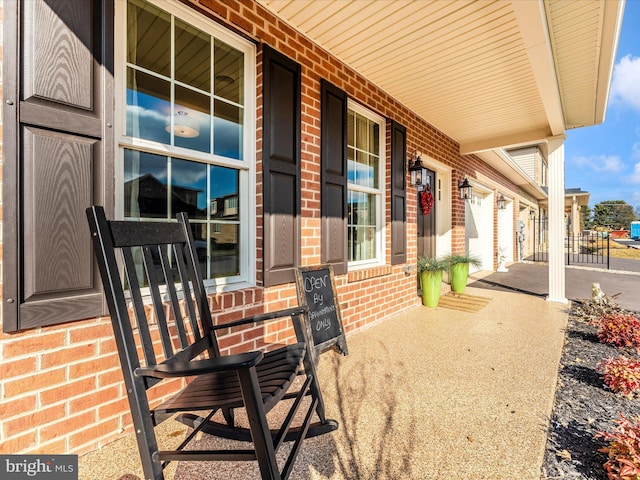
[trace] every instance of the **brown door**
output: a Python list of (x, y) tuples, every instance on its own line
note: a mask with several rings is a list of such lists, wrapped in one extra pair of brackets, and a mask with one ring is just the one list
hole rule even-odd
[[(417, 197), (418, 212), (417, 215), (417, 250), (418, 256), (435, 256), (436, 215), (435, 200), (428, 214), (423, 211), (421, 199), (422, 192), (418, 192)], [(430, 194), (435, 198), (435, 171), (427, 170), (428, 174), (424, 191)]]

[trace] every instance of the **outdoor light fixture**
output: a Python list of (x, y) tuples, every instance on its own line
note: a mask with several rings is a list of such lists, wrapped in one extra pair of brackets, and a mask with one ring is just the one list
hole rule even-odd
[(172, 118), (171, 116), (167, 117), (165, 123), (167, 132), (171, 132), (173, 128), (174, 135), (185, 138), (196, 138), (199, 134), (199, 125), (197, 120), (192, 117), (189, 117), (187, 112), (183, 111), (178, 111), (173, 116), (173, 126), (171, 122)]
[(506, 209), (507, 205), (507, 201), (503, 195), (501, 193), (497, 199), (497, 205), (498, 209), (502, 210)]
[(411, 176), (410, 184), (415, 187), (420, 191), (423, 189), (426, 182), (427, 176), (427, 171), (426, 167), (422, 164), (421, 157), (421, 152), (416, 152), (415, 156), (415, 160), (409, 158), (408, 166)]
[(530, 219), (535, 219), (536, 215), (536, 211), (532, 209), (530, 209), (529, 212)]
[(466, 200), (470, 200), (472, 196), (472, 187), (467, 178), (465, 178), (464, 181), (458, 181), (458, 187), (460, 191), (460, 198)]

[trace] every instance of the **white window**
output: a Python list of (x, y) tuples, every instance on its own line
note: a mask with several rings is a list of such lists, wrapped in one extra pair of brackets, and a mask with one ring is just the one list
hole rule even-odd
[(384, 171), (385, 160), (384, 155), (385, 149), (384, 138), (385, 126), (383, 118), (353, 102), (348, 103), (348, 117), (347, 157), (348, 165), (348, 258), (350, 268), (384, 263), (384, 192), (385, 182)]
[(117, 104), (121, 128), (117, 139), (121, 161), (117, 189), (117, 207), (123, 219), (173, 221), (178, 212), (187, 212), (191, 222), (204, 274), (218, 285), (255, 281), (254, 251), (256, 234), (249, 229), (255, 222), (254, 192), (255, 84), (255, 49), (252, 44), (176, 2), (116, 1), (117, 36)]

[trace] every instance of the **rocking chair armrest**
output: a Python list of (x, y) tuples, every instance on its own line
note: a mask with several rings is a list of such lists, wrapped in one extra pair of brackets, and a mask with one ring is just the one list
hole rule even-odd
[(285, 317), (301, 315), (308, 312), (308, 308), (305, 306), (299, 306), (286, 309), (254, 315), (255, 316), (246, 317), (236, 321), (213, 326), (213, 330), (218, 330), (240, 326), (254, 323), (258, 323)]
[(230, 371), (253, 367), (263, 359), (264, 355), (262, 352), (254, 351), (202, 360), (198, 360), (187, 362), (174, 362), (164, 363), (148, 367), (141, 367), (136, 369), (136, 375), (145, 377), (166, 378), (174, 378), (191, 376), (217, 372)]

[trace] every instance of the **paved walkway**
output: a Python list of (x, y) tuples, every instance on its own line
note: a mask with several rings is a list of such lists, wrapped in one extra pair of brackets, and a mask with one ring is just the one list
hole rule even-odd
[[(567, 318), (566, 306), (549, 302), (540, 297), (505, 291), (468, 288), (467, 293), (491, 297), (491, 302), (476, 314), (440, 308), (418, 307), (394, 316), (348, 338), (350, 354), (345, 358), (327, 351), (321, 358), (320, 374), (328, 416), (338, 420), (341, 428), (332, 434), (306, 440), (290, 479), (335, 480), (485, 480), (538, 480), (543, 457)], [(135, 479), (137, 454), (129, 438), (80, 459), (81, 479)], [(255, 463), (221, 464), (202, 463), (181, 463), (169, 477), (178, 480), (258, 479)], [(169, 419), (165, 437), (170, 442), (181, 437), (181, 428)], [(220, 440), (205, 436), (200, 441), (209, 448), (221, 448)]]
[[(566, 296), (569, 300), (574, 299), (591, 298), (591, 283), (600, 283), (601, 288), (608, 296), (613, 297), (620, 306), (626, 309), (640, 312), (640, 261), (611, 258), (611, 270), (602, 269), (592, 265), (572, 266), (566, 267), (565, 274)], [(548, 264), (527, 262), (511, 264), (508, 272), (496, 272), (487, 276), (482, 274), (470, 277), (470, 285), (479, 288), (521, 292), (544, 297), (548, 296)]]

